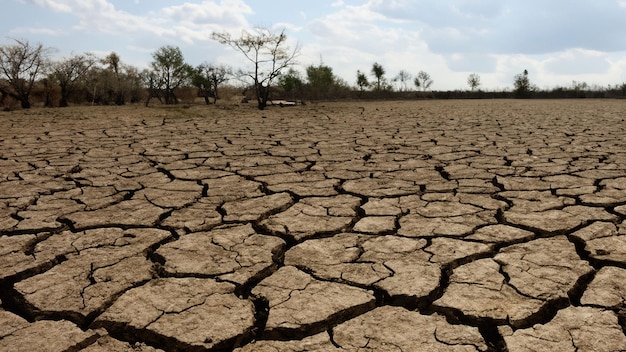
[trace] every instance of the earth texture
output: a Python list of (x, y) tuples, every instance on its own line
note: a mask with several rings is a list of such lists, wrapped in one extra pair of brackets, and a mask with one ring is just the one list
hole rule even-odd
[(510, 100), (422, 101), (317, 103), (258, 111), (251, 106), (85, 107), (0, 112), (0, 351), (295, 351), (626, 351), (626, 100)]

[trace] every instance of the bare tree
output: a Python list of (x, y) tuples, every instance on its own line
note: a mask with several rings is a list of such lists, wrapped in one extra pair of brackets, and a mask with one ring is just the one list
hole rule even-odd
[(249, 62), (252, 63), (252, 69), (245, 71), (241, 70), (240, 74), (252, 80), (255, 90), (258, 106), (261, 110), (265, 108), (269, 99), (271, 86), (275, 79), (279, 77), (282, 70), (294, 64), (296, 58), (299, 54), (301, 46), (297, 45), (292, 51), (287, 44), (287, 37), (284, 30), (279, 33), (274, 33), (270, 29), (262, 28), (257, 28), (252, 32), (244, 30), (239, 38), (233, 38), (230, 33), (225, 32), (212, 34), (212, 38), (242, 53)]
[(113, 51), (102, 60), (103, 64), (107, 65), (108, 70), (109, 70), (113, 73), (115, 85), (112, 91), (116, 105), (123, 105), (125, 102), (124, 92), (122, 88), (122, 81), (123, 77), (122, 70), (121, 60), (118, 54), (114, 52)]
[(428, 73), (424, 71), (420, 71), (417, 75), (414, 81), (415, 86), (422, 89), (422, 91), (425, 91), (431, 87), (433, 83), (433, 81)]
[(68, 99), (73, 92), (77, 84), (89, 71), (97, 61), (93, 54), (87, 53), (82, 55), (75, 55), (69, 58), (57, 62), (52, 65), (52, 70), (50, 76), (59, 86), (61, 95), (59, 103), (60, 107), (68, 107)]
[(405, 70), (401, 70), (396, 77), (395, 80), (400, 82), (401, 84), (401, 91), (405, 91), (408, 90), (408, 82), (409, 82), (411, 78), (411, 74)]
[(131, 65), (124, 64), (117, 53), (112, 52), (98, 61), (103, 66), (94, 66), (90, 71), (85, 80), (84, 85), (90, 88), (88, 95), (92, 95), (92, 103), (124, 105), (129, 101), (135, 103), (143, 99), (146, 91), (140, 69)]
[(36, 81), (44, 74), (44, 71), (50, 49), (45, 48), (40, 43), (32, 45), (27, 41), (14, 40), (16, 44), (0, 46), (0, 78), (4, 78), (6, 82), (0, 81), (0, 90), (3, 95), (7, 95), (13, 97), (21, 103), (22, 108), (26, 109), (31, 107), (30, 98), (30, 94)]
[(481, 83), (479, 74), (473, 73), (469, 75), (467, 79), (467, 82), (473, 92), (474, 91), (480, 86)]
[(141, 72), (137, 67), (130, 65), (123, 65), (123, 70), (122, 87), (121, 87), (125, 101), (127, 100), (133, 103), (139, 102), (142, 99), (145, 92), (145, 87), (142, 81)]

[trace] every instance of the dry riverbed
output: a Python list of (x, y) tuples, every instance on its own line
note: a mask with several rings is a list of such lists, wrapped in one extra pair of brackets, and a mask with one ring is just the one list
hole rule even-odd
[(554, 101), (480, 100), (323, 103), (258, 111), (251, 106), (131, 107), (79, 107), (0, 112), (0, 350), (5, 351), (476, 351), (626, 351), (626, 100), (566, 100)]

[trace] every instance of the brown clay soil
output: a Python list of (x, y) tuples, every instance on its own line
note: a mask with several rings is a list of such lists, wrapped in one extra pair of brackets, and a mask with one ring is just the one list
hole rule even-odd
[(626, 351), (626, 100), (562, 100), (558, 101), (478, 100), (323, 103), (258, 111), (251, 106), (81, 107), (0, 112), (0, 351), (512, 351)]

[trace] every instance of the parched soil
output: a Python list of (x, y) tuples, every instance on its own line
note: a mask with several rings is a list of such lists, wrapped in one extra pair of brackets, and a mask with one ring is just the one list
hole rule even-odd
[(324, 103), (259, 111), (250, 106), (132, 107), (77, 107), (0, 113), (0, 351), (506, 351), (626, 351), (626, 100), (564, 100), (558, 101), (478, 100)]

